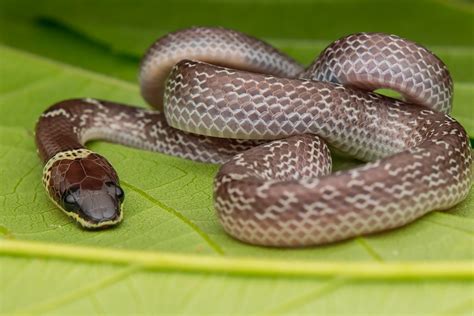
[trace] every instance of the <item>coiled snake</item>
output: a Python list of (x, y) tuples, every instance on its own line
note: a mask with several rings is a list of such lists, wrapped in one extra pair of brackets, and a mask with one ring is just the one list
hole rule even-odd
[[(168, 34), (153, 44), (143, 58), (140, 70), (141, 95), (157, 110), (152, 111), (107, 101), (86, 98), (62, 101), (52, 106), (42, 114), (36, 128), (36, 140), (40, 157), (45, 163), (43, 182), (52, 200), (66, 213), (87, 228), (107, 227), (121, 222), (123, 194), (117, 174), (105, 158), (86, 149), (84, 145), (88, 140), (97, 138), (198, 161), (223, 163), (215, 179), (214, 188), (215, 210), (224, 229), (235, 238), (253, 244), (290, 247), (323, 244), (402, 226), (433, 210), (445, 210), (463, 200), (470, 190), (472, 178), (472, 161), (468, 136), (462, 126), (448, 115), (451, 109), (453, 84), (446, 66), (430, 51), (408, 40), (380, 33), (358, 33), (339, 39), (326, 48), (317, 60), (305, 70), (294, 60), (258, 39), (229, 29), (197, 27)], [(369, 163), (356, 168), (331, 174), (331, 159), (327, 145)], [(400, 92), (405, 102), (368, 92), (379, 88), (389, 88)]]

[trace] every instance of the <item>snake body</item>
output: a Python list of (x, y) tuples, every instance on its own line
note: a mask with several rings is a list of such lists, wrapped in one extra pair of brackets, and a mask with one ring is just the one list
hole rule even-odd
[[(360, 33), (347, 36), (331, 44), (306, 70), (292, 59), (264, 42), (239, 32), (221, 28), (205, 28), (199, 27), (168, 34), (153, 44), (143, 58), (140, 70), (140, 84), (143, 97), (157, 110), (146, 110), (113, 102), (86, 98), (62, 101), (52, 106), (42, 114), (36, 129), (36, 139), (40, 156), (45, 163), (43, 182), (51, 198), (65, 212), (87, 228), (108, 227), (122, 220), (121, 202), (124, 196), (116, 172), (105, 158), (86, 149), (83, 145), (89, 140), (98, 138), (194, 160), (222, 164), (214, 183), (215, 208), (222, 226), (233, 237), (251, 244), (292, 247), (322, 244), (402, 226), (434, 210), (445, 210), (462, 201), (470, 191), (472, 179), (472, 161), (468, 136), (462, 126), (448, 115), (451, 108), (453, 85), (447, 68), (434, 54), (417, 44), (393, 35), (378, 33)], [(369, 163), (355, 168), (331, 174), (331, 158), (328, 146)], [(389, 98), (369, 91), (387, 87), (400, 92), (404, 101)]]

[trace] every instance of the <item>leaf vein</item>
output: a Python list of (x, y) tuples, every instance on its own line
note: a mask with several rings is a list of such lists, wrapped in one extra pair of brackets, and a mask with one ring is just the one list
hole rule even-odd
[(467, 234), (471, 236), (474, 236), (474, 233), (466, 229), (458, 227), (441, 222), (439, 222), (430, 218), (426, 218), (425, 221), (441, 226)]
[(314, 290), (300, 296), (292, 299), (276, 307), (265, 314), (269, 315), (284, 314), (288, 313), (295, 309), (307, 304), (311, 302), (314, 302), (335, 291), (342, 286), (347, 283), (348, 278), (335, 277), (327, 282), (322, 286)]
[(141, 269), (141, 266), (134, 265), (122, 269), (118, 272), (92, 283), (68, 293), (65, 294), (59, 298), (50, 300), (39, 304), (28, 307), (26, 309), (16, 312), (20, 314), (39, 313), (45, 313), (53, 310), (59, 307), (75, 301), (83, 297), (96, 292), (101, 289), (105, 288), (122, 280), (132, 274)]
[(179, 219), (196, 233), (218, 254), (223, 255), (224, 251), (216, 242), (212, 240), (208, 234), (201, 229), (194, 223), (184, 215), (178, 211), (170, 207), (158, 200), (153, 197), (144, 191), (138, 188), (127, 182), (122, 180), (121, 183), (125, 186), (134, 191), (146, 199), (162, 209), (175, 216)]
[(383, 262), (384, 261), (380, 254), (377, 253), (373, 247), (371, 247), (365, 238), (361, 237), (358, 237), (355, 239), (360, 246), (373, 258), (377, 261), (379, 262)]

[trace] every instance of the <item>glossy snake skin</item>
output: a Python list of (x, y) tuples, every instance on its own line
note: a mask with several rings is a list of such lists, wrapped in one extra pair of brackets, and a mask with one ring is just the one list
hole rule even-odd
[[(87, 140), (98, 138), (194, 160), (223, 164), (216, 177), (214, 185), (215, 208), (221, 224), (228, 233), (239, 240), (260, 245), (294, 247), (323, 244), (402, 226), (434, 210), (445, 210), (462, 201), (471, 189), (472, 163), (469, 140), (463, 127), (448, 115), (451, 108), (453, 87), (449, 73), (442, 61), (423, 47), (393, 35), (377, 33), (360, 33), (347, 36), (331, 44), (306, 70), (292, 59), (265, 43), (242, 33), (221, 28), (191, 28), (166, 35), (151, 46), (143, 58), (140, 70), (140, 84), (143, 97), (158, 111), (145, 110), (112, 102), (87, 98), (62, 101), (46, 110), (38, 122), (36, 138), (40, 156), (45, 162), (44, 183), (51, 197), (61, 209), (87, 228), (108, 227), (122, 220), (121, 202), (123, 195), (116, 172), (104, 158), (83, 148)], [(331, 158), (328, 146), (370, 163), (356, 168), (331, 174)], [(386, 97), (368, 91), (384, 87), (399, 91), (405, 102)]]

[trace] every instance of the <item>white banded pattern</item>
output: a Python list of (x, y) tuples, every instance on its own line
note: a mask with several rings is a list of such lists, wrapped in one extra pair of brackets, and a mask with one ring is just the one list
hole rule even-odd
[[(396, 36), (377, 33), (359, 33), (342, 38), (331, 44), (307, 70), (290, 58), (264, 42), (233, 30), (197, 27), (168, 34), (153, 44), (143, 58), (140, 71), (141, 92), (145, 99), (163, 113), (126, 106), (112, 102), (90, 99), (62, 101), (46, 111), (39, 121), (36, 134), (40, 154), (45, 160), (68, 148), (79, 148), (89, 139), (100, 138), (198, 161), (224, 163), (215, 179), (214, 194), (215, 206), (220, 222), (228, 233), (239, 240), (260, 245), (294, 247), (323, 244), (403, 226), (431, 211), (447, 209), (466, 198), (472, 183), (472, 160), (469, 141), (463, 126), (447, 115), (451, 110), (453, 84), (446, 66), (431, 52), (419, 45)], [(326, 144), (356, 158), (370, 162), (354, 169), (331, 174), (331, 158)], [(378, 88), (390, 88), (401, 93), (405, 101), (395, 100), (367, 91)]]

